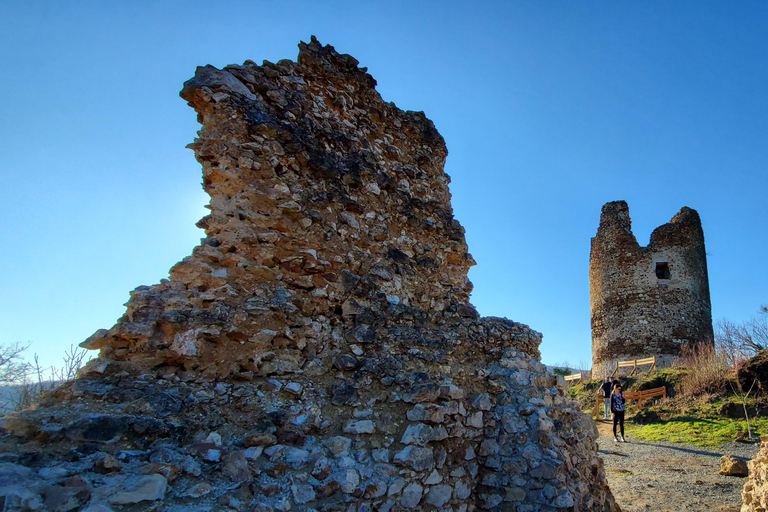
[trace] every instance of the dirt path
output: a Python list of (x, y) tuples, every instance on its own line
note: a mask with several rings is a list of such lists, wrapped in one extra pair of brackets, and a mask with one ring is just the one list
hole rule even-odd
[(725, 454), (744, 459), (750, 459), (759, 449), (759, 444), (732, 443), (717, 449), (702, 448), (687, 444), (643, 441), (635, 440), (631, 435), (627, 436), (629, 443), (614, 443), (611, 423), (598, 421), (599, 439), (599, 452), (604, 462), (609, 485), (623, 512), (675, 512), (684, 511), (739, 512), (741, 504), (741, 490), (745, 479), (718, 475), (720, 457)]

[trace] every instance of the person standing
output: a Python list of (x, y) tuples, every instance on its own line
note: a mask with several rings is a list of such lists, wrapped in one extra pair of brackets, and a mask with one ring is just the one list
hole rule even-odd
[[(621, 385), (617, 383), (614, 387), (613, 392), (610, 397), (610, 405), (613, 416), (613, 433), (615, 442), (627, 442), (624, 436), (624, 426), (625, 404), (625, 400), (622, 393)], [(618, 438), (617, 433), (617, 425), (620, 426), (621, 439)]]
[(598, 390), (598, 396), (602, 396), (603, 400), (604, 408), (604, 415), (603, 420), (609, 420), (610, 402), (610, 397), (612, 390), (613, 385), (612, 384), (609, 376), (606, 376), (604, 381)]

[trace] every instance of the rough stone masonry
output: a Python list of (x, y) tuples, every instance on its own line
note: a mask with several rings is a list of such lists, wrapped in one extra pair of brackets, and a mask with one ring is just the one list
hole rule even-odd
[(742, 501), (741, 512), (763, 512), (768, 509), (768, 436), (760, 436), (761, 445), (759, 452), (755, 455), (753, 459), (747, 463), (748, 469), (748, 475), (741, 493)]
[(632, 232), (628, 206), (624, 200), (603, 204), (597, 234), (591, 241), (589, 272), (592, 343), (592, 376), (597, 379), (610, 374), (616, 369), (616, 362), (656, 356), (658, 367), (669, 366), (685, 346), (704, 345), (713, 346), (714, 342), (704, 236), (699, 215), (695, 210), (684, 206), (668, 223), (658, 227), (652, 232), (648, 246), (640, 246)]
[(207, 235), (191, 254), (172, 268), (167, 281), (133, 290), (124, 315), (111, 329), (98, 331), (82, 345), (101, 352), (74, 381), (58, 389), (37, 408), (6, 418), (0, 445), (0, 494), (7, 510), (77, 510), (256, 511), (533, 510), (618, 511), (607, 485), (592, 420), (580, 411), (538, 359), (541, 335), (521, 324), (499, 318), (480, 318), (469, 302), (468, 268), (474, 263), (467, 250), (462, 227), (452, 216), (443, 139), (422, 112), (405, 112), (380, 98), (373, 79), (355, 60), (313, 40), (301, 44), (297, 61), (199, 68), (180, 93), (196, 111), (202, 127), (191, 147), (202, 165), (204, 189), (210, 194), (210, 214), (197, 223)]

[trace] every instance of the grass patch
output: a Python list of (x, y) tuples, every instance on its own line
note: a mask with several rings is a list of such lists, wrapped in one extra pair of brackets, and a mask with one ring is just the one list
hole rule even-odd
[[(680, 443), (689, 443), (698, 446), (711, 448), (718, 447), (723, 444), (732, 442), (741, 433), (747, 433), (746, 421), (726, 418), (718, 419), (683, 416), (664, 421), (659, 423), (644, 425), (629, 425), (627, 430), (633, 434), (635, 438), (647, 441), (664, 441)], [(753, 435), (760, 435), (768, 432), (768, 418), (758, 417), (751, 420), (752, 431)]]
[[(649, 374), (641, 373), (632, 377), (621, 377), (620, 381), (626, 391), (637, 391), (665, 386), (667, 393), (667, 399), (656, 398), (644, 401), (642, 409), (638, 409), (635, 401), (631, 399), (627, 405), (627, 430), (640, 440), (688, 443), (702, 447), (712, 448), (747, 437), (747, 427), (741, 408), (741, 399), (728, 379), (716, 372), (720, 379), (717, 384), (711, 379), (694, 390), (685, 392), (683, 384), (692, 382), (691, 373), (704, 371), (694, 364), (690, 369), (666, 368), (654, 371)], [(768, 433), (768, 397), (751, 395), (746, 401), (750, 417), (752, 435), (756, 437)], [(585, 380), (569, 388), (569, 399), (579, 402), (579, 408), (586, 413), (591, 413), (596, 402), (600, 380)], [(710, 364), (711, 360), (704, 358), (704, 363)]]

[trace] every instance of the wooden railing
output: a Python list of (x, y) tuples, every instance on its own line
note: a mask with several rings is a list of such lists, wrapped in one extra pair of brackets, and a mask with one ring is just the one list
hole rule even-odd
[[(564, 375), (564, 380), (568, 382), (570, 383), (568, 384), (573, 384), (581, 381), (582, 377), (582, 373), (575, 373), (577, 374), (573, 374), (565, 376)], [(571, 382), (571, 381), (575, 381), (576, 382)]]
[[(637, 400), (635, 407), (635, 409), (642, 407), (642, 402), (647, 399), (659, 396), (666, 398), (666, 389), (665, 386), (634, 392), (624, 392), (623, 397), (627, 400)], [(598, 397), (592, 410), (592, 414), (595, 418), (599, 416), (600, 405), (603, 399), (602, 397)]]
[(637, 408), (641, 407), (643, 400), (659, 396), (666, 398), (666, 389), (663, 385), (662, 387), (654, 388), (641, 391), (633, 392), (629, 392), (623, 393), (624, 399), (632, 399), (637, 400)]
[(656, 368), (656, 356), (652, 356), (647, 358), (623, 361), (617, 361), (616, 366), (611, 376), (614, 376), (618, 374), (620, 368), (627, 368), (631, 366), (632, 370), (629, 374), (629, 376), (634, 376), (637, 372), (637, 367), (649, 364), (651, 365), (649, 368), (647, 373), (649, 373)]

